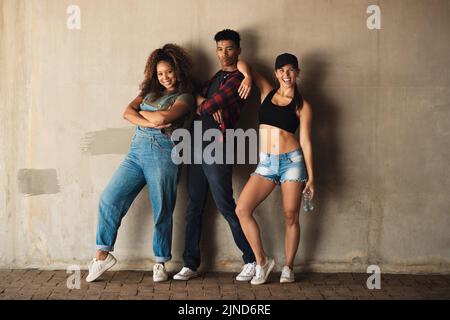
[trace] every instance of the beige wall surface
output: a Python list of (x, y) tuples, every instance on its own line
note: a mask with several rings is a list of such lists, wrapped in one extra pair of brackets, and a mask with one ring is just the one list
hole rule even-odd
[[(64, 268), (75, 263), (85, 267), (94, 254), (99, 196), (127, 151), (134, 128), (122, 118), (123, 109), (137, 94), (147, 56), (154, 49), (170, 41), (185, 46), (194, 58), (196, 78), (206, 80), (218, 67), (213, 36), (220, 29), (232, 28), (242, 33), (242, 57), (269, 76), (276, 55), (283, 52), (294, 52), (301, 60), (300, 88), (314, 109), (313, 137), (317, 186), (316, 210), (312, 213), (301, 213), (301, 245), (295, 261), (296, 269), (332, 272), (365, 271), (368, 265), (378, 264), (383, 272), (430, 273), (450, 273), (450, 263), (450, 0), (401, 0), (379, 1), (353, 0), (189, 0), (0, 0), (0, 268)], [(152, 240), (152, 212), (145, 188), (134, 202), (119, 231), (115, 254), (119, 261), (115, 269), (150, 269), (153, 263)], [(238, 271), (242, 262), (227, 224), (210, 199), (204, 217), (202, 241), (202, 269), (207, 270)], [(284, 224), (278, 188), (256, 211), (266, 249), (282, 267), (284, 253)], [(181, 266), (184, 243), (184, 218), (186, 203), (186, 176), (184, 167), (174, 217), (173, 258), (169, 270)], [(239, 125), (245, 129), (257, 126), (257, 94), (256, 90), (245, 106)], [(234, 171), (234, 193), (237, 198), (255, 165), (236, 165)], [(373, 4), (381, 7), (381, 30), (367, 28), (368, 6)], [(67, 28), (70, 4), (80, 7), (80, 29)]]

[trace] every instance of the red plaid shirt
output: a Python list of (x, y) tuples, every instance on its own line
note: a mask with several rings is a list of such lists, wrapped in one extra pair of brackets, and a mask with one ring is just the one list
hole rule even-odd
[[(220, 125), (220, 128), (223, 133), (227, 129), (232, 129), (238, 121), (243, 102), (238, 93), (239, 86), (244, 78), (243, 74), (237, 70), (229, 74), (224, 81), (221, 84), (218, 91), (205, 100), (197, 109), (197, 113), (200, 115), (211, 115), (221, 108), (223, 117), (223, 121)], [(210, 83), (217, 75), (217, 73), (205, 86), (207, 90)]]

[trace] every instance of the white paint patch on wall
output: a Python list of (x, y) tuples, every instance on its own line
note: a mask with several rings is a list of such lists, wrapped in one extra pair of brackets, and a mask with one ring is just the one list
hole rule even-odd
[(60, 187), (58, 183), (57, 174), (56, 169), (20, 169), (18, 173), (18, 178), (19, 192), (28, 196), (35, 196), (45, 194), (55, 194), (60, 192)]
[(126, 154), (129, 148), (131, 141), (135, 128), (125, 127), (127, 128), (108, 128), (108, 129), (91, 132), (89, 132), (83, 137), (81, 145), (82, 152), (91, 155), (120, 154)]

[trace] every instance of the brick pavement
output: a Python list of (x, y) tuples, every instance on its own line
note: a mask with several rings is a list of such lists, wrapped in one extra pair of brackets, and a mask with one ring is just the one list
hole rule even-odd
[(108, 271), (100, 279), (93, 283), (86, 283), (87, 271), (81, 271), (81, 289), (67, 289), (67, 280), (70, 275), (63, 270), (59, 271), (44, 271), (32, 269), (30, 270), (0, 270), (0, 300), (65, 300), (69, 299), (82, 300), (234, 300), (334, 300), (416, 299), (425, 300), (431, 299), (450, 300), (450, 275), (415, 275), (381, 274), (381, 289), (370, 290), (365, 286), (369, 274), (343, 273), (304, 273), (296, 274), (296, 282), (291, 284), (279, 284), (279, 273), (271, 274), (268, 283), (260, 286), (253, 286), (246, 282), (239, 282), (234, 279), (235, 273), (205, 273), (201, 277), (187, 281), (169, 281), (155, 284), (152, 280), (152, 272), (136, 271)]

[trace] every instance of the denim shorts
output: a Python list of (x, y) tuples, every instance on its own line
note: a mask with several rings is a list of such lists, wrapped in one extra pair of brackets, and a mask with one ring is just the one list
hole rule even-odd
[(298, 149), (288, 153), (280, 154), (272, 154), (260, 152), (260, 161), (255, 171), (252, 175), (259, 175), (278, 184), (286, 182), (306, 182), (308, 179), (302, 149)]

